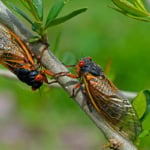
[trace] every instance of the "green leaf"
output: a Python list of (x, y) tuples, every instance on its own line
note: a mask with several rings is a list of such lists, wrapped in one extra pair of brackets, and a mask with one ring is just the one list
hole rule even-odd
[(126, 0), (112, 0), (113, 3), (123, 11), (131, 15), (141, 17), (146, 17), (150, 16), (150, 14), (146, 11), (139, 9), (133, 5), (133, 4)]
[(147, 136), (150, 136), (150, 128), (148, 122), (149, 124), (149, 122), (148, 118), (149, 120), (150, 110), (150, 90), (144, 90), (140, 92), (139, 93), (135, 99), (133, 101), (133, 106), (134, 106), (137, 113), (140, 118), (141, 123), (142, 121), (142, 126), (143, 130), (142, 131), (139, 135), (135, 143), (137, 145), (139, 145), (142, 139)]
[(39, 34), (40, 34), (41, 28), (41, 23), (34, 22), (34, 24), (32, 24), (32, 30), (38, 33)]
[(52, 21), (51, 20), (51, 24), (50, 22), (48, 26), (47, 27), (47, 28), (52, 26), (60, 24), (65, 22), (78, 15), (86, 11), (87, 9), (88, 8), (84, 8), (76, 10), (65, 16), (59, 18)]
[(53, 52), (56, 53), (56, 51), (57, 51), (59, 46), (62, 33), (61, 31), (60, 31), (57, 36), (54, 44)]
[(61, 11), (64, 6), (68, 1), (69, 0), (57, 0), (56, 2), (51, 9), (48, 14), (48, 17), (47, 18), (45, 27), (48, 27), (51, 22), (56, 18)]
[(143, 93), (145, 94), (147, 102), (147, 108), (143, 117), (142, 118), (143, 122), (145, 120), (148, 115), (150, 115), (150, 90), (144, 90)]
[(31, 11), (30, 7), (26, 1), (24, 0), (20, 0), (20, 3), (29, 11)]
[(138, 119), (142, 118), (142, 117), (144, 114), (146, 110), (147, 106), (147, 102), (145, 94), (144, 95), (143, 91), (139, 92), (138, 94), (134, 99), (132, 103), (134, 108), (136, 112), (138, 117), (140, 118)]
[[(138, 137), (138, 138), (137, 142), (140, 143), (140, 140), (145, 137), (150, 135), (149, 119), (150, 111), (150, 90), (144, 90), (143, 93), (145, 95), (147, 104), (146, 110), (144, 114), (140, 120), (142, 121), (143, 130)], [(141, 107), (142, 109), (142, 104)]]
[(136, 7), (144, 11), (146, 11), (146, 9), (143, 4), (141, 0), (135, 0), (133, 1)]
[(133, 16), (129, 14), (124, 14), (127, 16), (134, 19), (147, 22), (150, 22), (150, 18), (146, 18)]
[(12, 3), (8, 3), (9, 6), (16, 12), (20, 15), (32, 25), (33, 25), (33, 23), (29, 17), (22, 11), (18, 8), (13, 5)]
[(37, 41), (41, 38), (39, 35), (38, 35), (31, 37), (29, 40), (30, 43), (33, 43)]
[(146, 136), (149, 136), (150, 132), (149, 130), (143, 130), (138, 137), (138, 138), (142, 138)]
[(40, 0), (32, 0), (32, 3), (36, 12), (36, 13), (38, 16), (38, 17), (40, 20), (41, 22), (43, 19), (43, 2)]
[(142, 130), (142, 131), (137, 138), (137, 140), (135, 142), (136, 145), (139, 145), (140, 144), (142, 139), (145, 137), (150, 135), (150, 130), (147, 130), (146, 129)]
[(150, 19), (149, 18), (139, 17), (131, 15), (126, 12), (125, 12), (120, 9), (114, 7), (108, 6), (111, 8), (119, 12), (119, 13), (123, 13), (122, 14), (134, 19), (143, 21), (148, 22), (150, 22)]

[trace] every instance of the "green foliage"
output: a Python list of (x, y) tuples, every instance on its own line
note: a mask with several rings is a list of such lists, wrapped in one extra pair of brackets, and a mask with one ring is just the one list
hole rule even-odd
[(40, 0), (33, 0), (30, 5), (32, 8), (33, 6), (33, 10), (35, 11), (35, 13), (40, 21), (43, 21), (43, 2)]
[(46, 20), (46, 27), (48, 27), (51, 22), (56, 18), (61, 11), (64, 6), (67, 2), (66, 0), (56, 0), (56, 2), (52, 7), (48, 14), (48, 16)]
[(5, 2), (7, 5), (20, 15), (27, 21), (32, 25), (32, 30), (36, 32), (38, 35), (37, 34), (36, 38), (32, 38), (30, 41), (34, 42), (34, 40), (32, 39), (38, 40), (40, 39), (41, 41), (46, 42), (47, 38), (46, 39), (47, 34), (46, 30), (51, 27), (54, 26), (58, 25), (65, 22), (78, 15), (86, 11), (88, 9), (84, 8), (80, 9), (74, 11), (70, 13), (65, 16), (58, 18), (56, 18), (60, 13), (64, 7), (69, 1), (70, 0), (56, 0), (56, 1), (49, 11), (46, 19), (46, 23), (43, 19), (43, 0), (21, 0), (21, 2), (25, 8), (29, 11), (34, 19), (35, 20), (30, 19), (30, 17), (24, 12), (20, 9), (14, 5), (13, 4), (13, 3), (6, 1)]
[(137, 115), (139, 119), (142, 118), (142, 117), (144, 114), (146, 110), (147, 104), (147, 100), (145, 94), (144, 95), (143, 91), (142, 91), (138, 93), (138, 95), (134, 98), (133, 103), (132, 103), (134, 108), (137, 113)]
[(9, 6), (11, 6), (11, 8), (17, 12), (19, 14), (33, 26), (33, 22), (32, 21), (26, 14), (27, 13), (25, 13), (15, 6), (15, 5), (8, 3)]
[(123, 14), (132, 18), (144, 21), (148, 21), (149, 23), (150, 19), (150, 14), (146, 8), (145, 7), (143, 2), (141, 1), (143, 0), (129, 0), (131, 1), (127, 0), (112, 0), (112, 1), (117, 7), (118, 8), (114, 8), (114, 9)]
[(134, 98), (133, 103), (132, 103), (142, 124), (143, 129), (139, 136), (138, 135), (138, 139), (137, 141), (138, 145), (140, 144), (141, 140), (147, 136), (149, 136), (150, 134), (150, 128), (149, 126), (145, 126), (144, 124), (147, 119), (150, 115), (150, 90), (144, 90), (140, 92), (139, 92), (137, 96)]
[(57, 25), (63, 23), (68, 20), (76, 16), (81, 13), (86, 11), (87, 9), (88, 8), (84, 8), (76, 10), (65, 16), (59, 18), (51, 21), (47, 24), (46, 28)]
[(144, 129), (138, 137), (139, 138), (139, 142), (140, 144), (140, 140), (145, 137), (150, 135), (150, 130), (148, 130)]

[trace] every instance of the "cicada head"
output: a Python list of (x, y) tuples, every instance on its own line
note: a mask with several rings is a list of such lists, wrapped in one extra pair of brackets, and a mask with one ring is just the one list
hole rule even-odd
[(31, 82), (32, 90), (34, 90), (38, 89), (42, 86), (43, 82), (43, 76), (44, 75), (40, 74), (40, 72), (36, 70), (32, 70), (34, 71), (31, 71), (28, 77), (29, 79), (30, 84)]
[(104, 76), (104, 73), (101, 67), (93, 62), (91, 57), (84, 57), (86, 58), (82, 58), (78, 63), (76, 66), (76, 69), (77, 73), (81, 75), (87, 72), (88, 73), (89, 73), (95, 76)]
[(31, 88), (34, 90), (35, 90), (40, 88), (43, 83), (43, 77), (40, 73), (40, 72), (36, 70), (32, 70), (32, 71), (22, 68), (17, 68), (13, 70), (15, 71), (14, 72), (21, 81), (33, 87)]

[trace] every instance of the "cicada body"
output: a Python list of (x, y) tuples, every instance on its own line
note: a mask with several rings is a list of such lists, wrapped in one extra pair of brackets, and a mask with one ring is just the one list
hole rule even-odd
[[(7, 68), (12, 72), (23, 82), (27, 84), (32, 87), (33, 90), (39, 89), (43, 83), (44, 82), (48, 82), (44, 70), (38, 70), (39, 66), (34, 58), (32, 53), (26, 45), (22, 42), (18, 36), (5, 26), (1, 24), (0, 25), (0, 64)], [(50, 76), (51, 75), (54, 74), (50, 71), (48, 71)]]
[(130, 139), (134, 140), (141, 131), (141, 124), (132, 105), (128, 99), (124, 96), (121, 93), (115, 85), (107, 78), (102, 69), (99, 65), (95, 64), (90, 57), (86, 57), (86, 58), (81, 59), (77, 65), (75, 66), (77, 74), (77, 75), (68, 74), (68, 76), (75, 78), (79, 78), (81, 79), (81, 83), (84, 84), (85, 89), (84, 89), (89, 101), (99, 114), (101, 114), (108, 123), (117, 131), (121, 134), (128, 139)]

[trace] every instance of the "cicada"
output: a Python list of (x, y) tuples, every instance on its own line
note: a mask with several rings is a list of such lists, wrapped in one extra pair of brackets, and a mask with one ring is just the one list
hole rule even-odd
[(0, 64), (7, 68), (12, 72), (23, 82), (32, 87), (33, 90), (39, 89), (43, 83), (44, 82), (49, 83), (45, 74), (52, 76), (54, 75), (51, 71), (42, 69), (44, 70), (39, 69), (40, 67), (39, 63), (38, 63), (33, 54), (27, 46), (21, 41), (19, 37), (8, 28), (5, 26), (1, 24), (0, 25)]
[(141, 131), (141, 124), (131, 103), (130, 102), (118, 89), (106, 76), (104, 72), (101, 67), (93, 62), (91, 57), (88, 57), (81, 59), (75, 67), (77, 74), (78, 75), (70, 74), (72, 73), (67, 73), (66, 75), (73, 78), (80, 78), (82, 83), (75, 85), (75, 88), (79, 87), (80, 85), (84, 84), (84, 91), (85, 95), (89, 98), (87, 100), (93, 107), (112, 127), (126, 138), (129, 139), (135, 140), (137, 136)]

